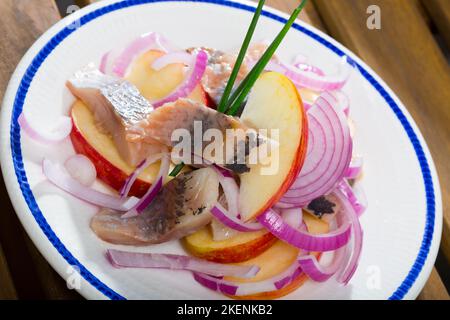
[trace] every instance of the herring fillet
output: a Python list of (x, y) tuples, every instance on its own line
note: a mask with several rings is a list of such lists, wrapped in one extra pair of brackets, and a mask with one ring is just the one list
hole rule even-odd
[(181, 174), (166, 184), (161, 191), (144, 211), (138, 216), (127, 218), (120, 218), (124, 213), (108, 209), (103, 209), (91, 219), (91, 229), (103, 240), (114, 244), (133, 245), (142, 245), (162, 243), (174, 239), (178, 239), (194, 232), (210, 223), (212, 219), (211, 209), (216, 203), (219, 196), (219, 185), (218, 178), (213, 169), (209, 168), (204, 168)]
[[(185, 129), (189, 135), (191, 144), (190, 146), (192, 154), (197, 150), (199, 151), (195, 154), (215, 163), (224, 166), (237, 173), (242, 173), (250, 171), (247, 161), (247, 157), (251, 149), (260, 145), (266, 141), (264, 137), (260, 135), (255, 131), (247, 131), (248, 127), (237, 118), (223, 114), (198, 102), (188, 99), (181, 98), (174, 102), (165, 104), (155, 110), (144, 120), (137, 125), (143, 133), (143, 140), (148, 139), (155, 140), (169, 147), (174, 147), (181, 142), (173, 138), (173, 133), (178, 129)], [(209, 129), (217, 129), (222, 135), (222, 141), (218, 141), (214, 140), (218, 148), (222, 148), (224, 152), (209, 157), (204, 151), (211, 141), (207, 139), (201, 139)], [(227, 152), (230, 148), (231, 152)]]
[(153, 106), (142, 96), (134, 85), (122, 79), (103, 74), (92, 65), (88, 66), (76, 72), (73, 77), (68, 80), (66, 85), (74, 96), (82, 100), (94, 114), (95, 119), (100, 129), (111, 135), (121, 157), (131, 166), (135, 166), (145, 159), (149, 155), (155, 153), (160, 152), (163, 146), (155, 141), (143, 141), (138, 138), (143, 133), (137, 130), (139, 122), (145, 119), (153, 110)]

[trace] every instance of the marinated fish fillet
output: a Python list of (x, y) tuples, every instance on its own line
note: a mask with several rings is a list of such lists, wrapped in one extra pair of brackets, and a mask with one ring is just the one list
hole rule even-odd
[(183, 237), (192, 233), (208, 224), (212, 220), (211, 208), (216, 204), (219, 194), (219, 184), (217, 176), (212, 168), (203, 168), (187, 173), (181, 174), (166, 184), (161, 191), (141, 215), (129, 218), (121, 218), (122, 212), (118, 212), (108, 209), (101, 210), (91, 221), (91, 228), (101, 239), (116, 244), (135, 245), (156, 244)]
[[(169, 103), (153, 111), (146, 119), (138, 124), (141, 128), (139, 131), (145, 132), (145, 137), (155, 140), (167, 146), (172, 147), (176, 146), (180, 141), (171, 139), (174, 131), (178, 129), (186, 129), (189, 133), (191, 140), (191, 152), (213, 162), (224, 166), (237, 173), (244, 173), (250, 170), (246, 162), (246, 158), (249, 154), (251, 149), (260, 145), (266, 140), (255, 131), (245, 131), (249, 128), (236, 118), (229, 116), (207, 107), (200, 103), (187, 99), (180, 99), (172, 103)], [(202, 137), (208, 129), (218, 129), (222, 134), (222, 142), (215, 141), (222, 147), (222, 153), (209, 157), (202, 152), (212, 141), (203, 141)], [(233, 135), (227, 135), (227, 129), (243, 129), (239, 131), (229, 130)], [(227, 141), (231, 147), (227, 148), (232, 152), (226, 152)], [(200, 150), (201, 154), (195, 151)]]
[(135, 139), (140, 133), (134, 131), (135, 125), (147, 117), (153, 110), (152, 105), (142, 96), (134, 85), (124, 80), (104, 74), (90, 65), (79, 71), (67, 82), (67, 86), (74, 96), (82, 100), (90, 109), (94, 114), (96, 122), (101, 130), (112, 136), (114, 142), (120, 154), (124, 160), (132, 166), (136, 166), (150, 154), (160, 152), (163, 145), (149, 139), (146, 142)]

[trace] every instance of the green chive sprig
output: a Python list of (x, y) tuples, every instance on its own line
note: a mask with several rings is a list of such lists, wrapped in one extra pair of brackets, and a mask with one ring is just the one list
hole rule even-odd
[[(295, 9), (282, 29), (252, 69), (244, 79), (227, 102), (226, 114), (231, 115), (235, 115), (242, 103), (246, 98), (254, 84), (270, 60), (292, 25), (306, 4), (308, 0), (302, 0), (299, 6)], [(228, 82), (227, 86), (229, 85), (232, 87), (234, 83), (230, 85)], [(235, 64), (233, 71), (237, 66)], [(240, 65), (238, 69), (239, 71)]]
[(257, 8), (254, 14), (250, 25), (241, 47), (229, 79), (225, 88), (222, 96), (217, 108), (217, 111), (222, 112), (222, 113), (226, 111), (226, 103), (233, 88), (234, 83), (236, 79), (246, 54), (253, 35), (264, 4), (266, 0), (259, 0)]
[[(231, 115), (235, 115), (239, 109), (239, 108), (248, 95), (255, 82), (263, 71), (294, 22), (306, 4), (308, 0), (302, 0), (299, 6), (295, 9), (282, 29), (272, 42), (258, 61), (240, 84), (236, 90), (231, 94), (234, 84), (246, 54), (257, 24), (259, 17), (260, 17), (265, 0), (260, 0), (254, 14), (246, 35), (243, 42), (229, 79), (217, 108), (217, 111)], [(174, 167), (169, 176), (175, 177), (183, 168), (185, 164), (181, 162)]]
[(182, 162), (178, 164), (177, 164), (169, 174), (169, 176), (174, 177), (178, 175), (178, 174), (183, 168), (185, 164)]

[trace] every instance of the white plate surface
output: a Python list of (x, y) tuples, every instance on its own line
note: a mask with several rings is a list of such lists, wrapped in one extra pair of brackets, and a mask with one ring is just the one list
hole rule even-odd
[[(21, 221), (36, 245), (53, 267), (65, 278), (74, 279), (73, 267), (82, 274), (79, 292), (85, 297), (95, 299), (112, 298), (143, 299), (210, 299), (224, 297), (199, 286), (189, 273), (160, 270), (113, 269), (104, 257), (105, 248), (125, 248), (100, 241), (89, 229), (89, 222), (96, 209), (58, 190), (45, 181), (40, 165), (43, 155), (61, 162), (74, 152), (68, 140), (56, 148), (37, 146), (19, 131), (17, 117), (23, 107), (29, 110), (42, 127), (52, 124), (59, 115), (67, 113), (73, 99), (65, 87), (65, 81), (74, 71), (92, 61), (97, 62), (105, 51), (124, 44), (141, 34), (151, 31), (160, 32), (182, 47), (207, 46), (228, 50), (239, 47), (251, 17), (254, 4), (243, 1), (152, 1), (137, 5), (132, 1), (123, 1), (120, 5), (110, 6), (116, 2), (106, 0), (83, 9), (78, 13), (81, 18), (79, 28), (73, 29), (74, 16), (63, 19), (42, 36), (25, 55), (13, 75), (5, 96), (1, 113), (0, 134), (1, 166), (10, 197)], [(300, 52), (329, 72), (334, 72), (340, 56), (345, 53), (357, 63), (360, 72), (354, 71), (344, 90), (351, 98), (351, 116), (356, 124), (356, 148), (365, 160), (363, 184), (369, 201), (369, 208), (361, 220), (364, 231), (364, 245), (359, 269), (347, 287), (338, 286), (333, 280), (321, 284), (310, 282), (284, 298), (289, 299), (411, 299), (417, 296), (431, 272), (440, 242), (442, 223), (442, 208), (440, 190), (435, 168), (426, 144), (411, 117), (397, 97), (373, 71), (346, 48), (309, 25), (298, 23), (289, 33), (277, 54), (287, 62)], [(254, 39), (259, 40), (271, 39), (282, 26), (282, 21), (288, 16), (267, 7), (260, 20)], [(144, 248), (148, 251), (182, 253), (182, 248), (176, 242)]]

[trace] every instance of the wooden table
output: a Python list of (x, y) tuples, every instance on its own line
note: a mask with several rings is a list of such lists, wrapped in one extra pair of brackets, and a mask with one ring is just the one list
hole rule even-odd
[[(301, 14), (301, 19), (315, 26), (340, 41), (358, 55), (386, 80), (406, 105), (419, 126), (429, 145), (439, 173), (444, 205), (444, 228), (441, 249), (444, 256), (450, 261), (450, 89), (450, 75), (448, 63), (432, 32), (440, 34), (442, 46), (450, 47), (450, 1), (446, 0), (312, 0)], [(1, 212), (0, 217), (0, 298), (19, 299), (77, 299), (81, 298), (75, 291), (67, 289), (66, 284), (47, 263), (33, 245), (20, 224), (11, 205), (2, 181), (0, 185)], [(8, 81), (19, 60), (34, 40), (61, 17), (53, 0), (1, 0), (0, 5), (1, 16), (0, 23), (0, 101), (3, 96)], [(442, 282), (439, 273), (434, 269), (428, 282), (420, 295), (419, 299), (449, 299), (449, 295)], [(366, 27), (367, 7), (374, 4), (381, 8), (382, 30), (370, 30)], [(298, 4), (298, 0), (267, 0), (268, 5), (289, 13)], [(85, 5), (89, 0), (79, 0), (78, 5)]]

